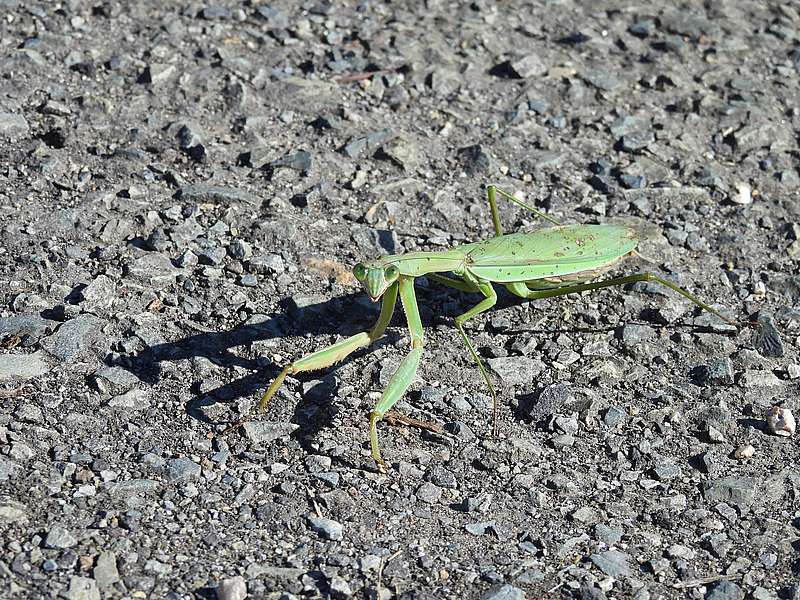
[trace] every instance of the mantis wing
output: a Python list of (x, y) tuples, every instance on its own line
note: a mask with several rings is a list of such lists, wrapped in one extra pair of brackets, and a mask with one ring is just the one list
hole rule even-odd
[(528, 281), (584, 273), (589, 277), (606, 269), (633, 250), (639, 242), (636, 232), (627, 227), (612, 225), (570, 225), (542, 229), (532, 233), (520, 233), (501, 236), (463, 247), (467, 252), (466, 260), (469, 271), (480, 279), (502, 283)]

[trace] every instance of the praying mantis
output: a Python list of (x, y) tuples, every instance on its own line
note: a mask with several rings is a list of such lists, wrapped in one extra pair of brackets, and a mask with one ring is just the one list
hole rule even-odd
[[(493, 284), (503, 285), (511, 293), (524, 299), (535, 300), (643, 281), (652, 281), (667, 287), (731, 325), (737, 324), (681, 287), (651, 272), (646, 272), (595, 282), (590, 281), (607, 271), (623, 258), (633, 255), (639, 241), (636, 231), (629, 227), (618, 225), (563, 225), (551, 217), (496, 186), (488, 185), (487, 194), (495, 236), (486, 240), (435, 252), (417, 252), (384, 256), (354, 265), (353, 275), (373, 302), (382, 301), (378, 320), (371, 330), (359, 333), (303, 357), (286, 366), (272, 382), (257, 405), (244, 418), (223, 431), (223, 435), (237, 428), (265, 410), (287, 376), (327, 368), (383, 336), (394, 312), (399, 295), (406, 316), (412, 347), (392, 376), (369, 417), (369, 436), (372, 456), (381, 472), (387, 472), (378, 441), (378, 424), (408, 389), (417, 372), (423, 354), (424, 336), (414, 288), (415, 279), (423, 276), (434, 282), (465, 292), (482, 294), (483, 299), (470, 309), (455, 318), (455, 325), (489, 390), (493, 404), (493, 434), (497, 435), (497, 395), (486, 368), (464, 329), (467, 321), (493, 307), (498, 299)], [(504, 234), (497, 205), (498, 195), (532, 212), (553, 225), (528, 233)]]

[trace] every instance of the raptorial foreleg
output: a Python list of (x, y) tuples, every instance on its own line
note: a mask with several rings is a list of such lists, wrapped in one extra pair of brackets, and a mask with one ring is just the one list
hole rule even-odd
[(258, 404), (243, 418), (225, 429), (222, 436), (236, 429), (266, 410), (270, 400), (278, 391), (287, 375), (293, 375), (304, 372), (324, 369), (342, 360), (358, 349), (367, 346), (381, 337), (388, 326), (395, 307), (398, 290), (398, 286), (396, 282), (388, 288), (383, 297), (380, 315), (374, 327), (368, 332), (358, 333), (332, 345), (307, 355), (286, 366), (269, 386)]
[(414, 289), (414, 279), (410, 277), (400, 277), (399, 282), (399, 292), (406, 316), (411, 339), (411, 349), (391, 378), (380, 400), (373, 409), (370, 415), (370, 438), (372, 455), (381, 471), (385, 472), (386, 468), (380, 452), (377, 429), (377, 424), (403, 395), (415, 377), (423, 351), (423, 331)]

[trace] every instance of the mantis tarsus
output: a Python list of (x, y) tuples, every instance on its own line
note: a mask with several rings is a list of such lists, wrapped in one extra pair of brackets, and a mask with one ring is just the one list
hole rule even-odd
[[(433, 281), (462, 291), (482, 294), (484, 298), (469, 310), (455, 318), (455, 324), (490, 391), (493, 402), (493, 433), (497, 433), (497, 396), (484, 364), (464, 330), (464, 322), (495, 306), (497, 298), (493, 283), (502, 284), (514, 295), (527, 299), (541, 299), (641, 281), (654, 281), (669, 288), (728, 323), (735, 323), (679, 286), (650, 272), (644, 272), (597, 282), (588, 282), (634, 252), (639, 240), (636, 232), (629, 227), (617, 225), (561, 225), (551, 217), (491, 184), (486, 190), (496, 237), (437, 252), (414, 252), (401, 255), (391, 255), (355, 265), (352, 272), (373, 302), (382, 299), (380, 314), (374, 327), (298, 359), (285, 367), (267, 389), (259, 403), (245, 418), (226, 429), (223, 434), (235, 429), (264, 410), (287, 376), (328, 367), (380, 338), (389, 324), (399, 295), (405, 312), (411, 339), (411, 349), (392, 376), (381, 398), (370, 414), (370, 438), (372, 455), (381, 471), (386, 471), (378, 443), (377, 424), (406, 391), (416, 374), (423, 351), (423, 330), (414, 289), (415, 278), (424, 276)], [(497, 194), (554, 224), (530, 233), (503, 234), (496, 199)]]

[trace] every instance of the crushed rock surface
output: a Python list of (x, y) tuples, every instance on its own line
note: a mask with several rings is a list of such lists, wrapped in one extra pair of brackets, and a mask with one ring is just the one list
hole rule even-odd
[[(798, 129), (800, 125), (800, 12), (793, 3), (728, 0), (710, 3), (513, 2), (153, 2), (0, 0), (0, 594), (4, 598), (350, 598), (758, 598), (798, 598), (799, 452), (796, 435), (772, 435), (763, 419), (774, 405), (797, 412), (800, 315)], [(426, 337), (422, 367), (398, 411), (442, 426), (439, 432), (381, 423), (379, 435), (390, 472), (379, 475), (368, 451), (368, 414), (409, 345), (401, 310), (382, 341), (331, 369), (289, 378), (264, 415), (228, 437), (213, 436), (248, 412), (284, 364), (373, 325), (378, 308), (359, 292), (349, 268), (379, 254), (439, 250), (494, 235), (484, 189), (495, 182), (562, 223), (626, 223), (641, 232), (640, 255), (615, 266), (613, 276), (651, 270), (688, 289), (733, 319), (757, 323), (739, 331), (654, 282), (525, 303), (500, 289), (497, 307), (466, 326), (499, 391), (499, 436), (491, 436), (491, 399), (452, 322), (479, 299), (420, 278), (416, 286)], [(506, 231), (531, 231), (542, 224), (532, 213), (503, 201), (500, 210)]]

